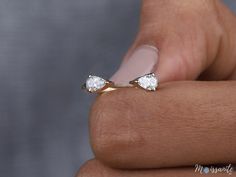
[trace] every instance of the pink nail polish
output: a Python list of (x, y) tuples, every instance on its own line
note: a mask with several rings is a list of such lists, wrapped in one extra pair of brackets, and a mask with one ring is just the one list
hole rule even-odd
[(138, 47), (130, 56), (127, 60), (123, 61), (120, 67), (116, 73), (112, 76), (110, 80), (115, 82), (117, 84), (122, 85), (126, 85), (132, 80), (136, 78), (149, 73), (154, 72), (158, 62), (158, 50), (156, 47), (148, 45), (141, 45), (143, 46)]

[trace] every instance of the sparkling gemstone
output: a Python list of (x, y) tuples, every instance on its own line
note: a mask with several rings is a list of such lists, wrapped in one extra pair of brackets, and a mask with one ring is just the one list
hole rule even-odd
[(150, 73), (152, 74), (148, 74), (143, 76), (138, 79), (138, 82), (139, 86), (147, 90), (154, 91), (155, 91), (158, 86), (158, 80), (156, 76), (154, 75), (156, 74)]
[(90, 92), (96, 92), (98, 90), (102, 89), (106, 84), (106, 80), (103, 79), (97, 76), (89, 76), (89, 77), (86, 81), (86, 89)]

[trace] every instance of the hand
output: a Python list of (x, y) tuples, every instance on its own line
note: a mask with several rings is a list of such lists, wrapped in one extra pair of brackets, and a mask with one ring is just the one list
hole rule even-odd
[[(173, 176), (188, 177), (194, 175), (194, 170), (180, 169), (184, 166), (191, 166), (198, 164), (236, 163), (236, 81), (225, 81), (236, 79), (236, 18), (219, 0), (191, 0), (181, 0), (177, 1), (167, 0), (145, 0), (142, 7), (140, 31), (133, 45), (126, 56), (120, 68), (112, 78), (115, 82), (125, 83), (148, 71), (153, 71), (159, 75), (161, 84), (158, 91), (152, 93), (137, 89), (122, 89), (99, 96), (92, 107), (90, 118), (91, 142), (97, 161), (91, 162), (86, 165), (78, 176), (110, 176), (119, 177), (120, 173), (129, 176), (154, 176), (158, 177)], [(160, 170), (138, 171), (140, 172), (113, 170), (108, 167), (127, 169), (149, 169), (167, 167), (166, 169)], [(159, 50), (159, 56), (153, 49), (144, 44), (154, 44)], [(212, 82), (193, 81), (195, 80), (208, 80)], [(180, 167), (171, 171), (170, 167)], [(106, 175), (101, 175), (99, 171), (102, 171)], [(193, 80), (191, 81), (179, 81), (181, 80)], [(215, 83), (211, 80), (219, 80)]]

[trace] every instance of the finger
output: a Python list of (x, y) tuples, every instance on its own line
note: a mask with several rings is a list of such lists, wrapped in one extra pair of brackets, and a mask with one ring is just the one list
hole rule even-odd
[[(76, 176), (77, 177), (199, 177), (203, 175), (201, 174), (205, 174), (203, 170), (201, 171), (196, 171), (195, 173), (195, 168), (168, 169), (150, 170), (141, 171), (141, 170), (130, 171), (124, 170), (112, 169), (104, 165), (98, 161), (96, 160), (91, 160), (86, 163), (80, 170)], [(216, 173), (214, 174), (209, 172), (208, 171), (207, 176), (212, 177), (214, 176), (219, 177), (225, 177), (229, 175), (234, 173), (230, 167), (228, 171), (229, 172), (225, 171), (221, 173)]]
[(122, 89), (104, 94), (98, 97), (91, 111), (90, 120), (91, 142), (96, 158), (111, 166), (122, 168), (148, 168), (171, 167), (199, 164), (211, 164), (236, 162), (236, 94), (236, 82), (232, 81), (224, 82), (209, 82), (185, 81), (162, 84), (157, 92), (146, 92), (140, 89)]
[[(228, 79), (236, 67), (236, 54), (235, 50), (236, 42), (236, 17), (219, 1), (214, 1), (196, 0), (192, 1), (186, 0), (177, 1), (167, 0), (144, 0), (142, 7), (140, 30), (134, 43), (122, 63), (119, 69), (111, 79), (117, 83), (125, 84), (137, 77), (152, 72), (158, 74), (160, 78), (160, 82), (164, 82), (178, 80), (192, 80), (196, 79), (201, 75), (200, 79), (209, 80), (217, 80)], [(158, 48), (158, 52), (154, 49), (153, 45)]]

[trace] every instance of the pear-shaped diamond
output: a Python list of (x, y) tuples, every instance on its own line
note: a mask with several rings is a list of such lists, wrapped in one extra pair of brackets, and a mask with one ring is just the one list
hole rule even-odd
[(152, 74), (147, 74), (139, 78), (138, 78), (137, 82), (139, 86), (147, 90), (151, 91), (155, 91), (157, 89), (158, 85), (158, 80), (154, 73), (150, 73)]
[(86, 89), (90, 92), (95, 92), (103, 88), (106, 84), (106, 80), (104, 80), (104, 79), (97, 76), (89, 76), (89, 77), (86, 81)]

